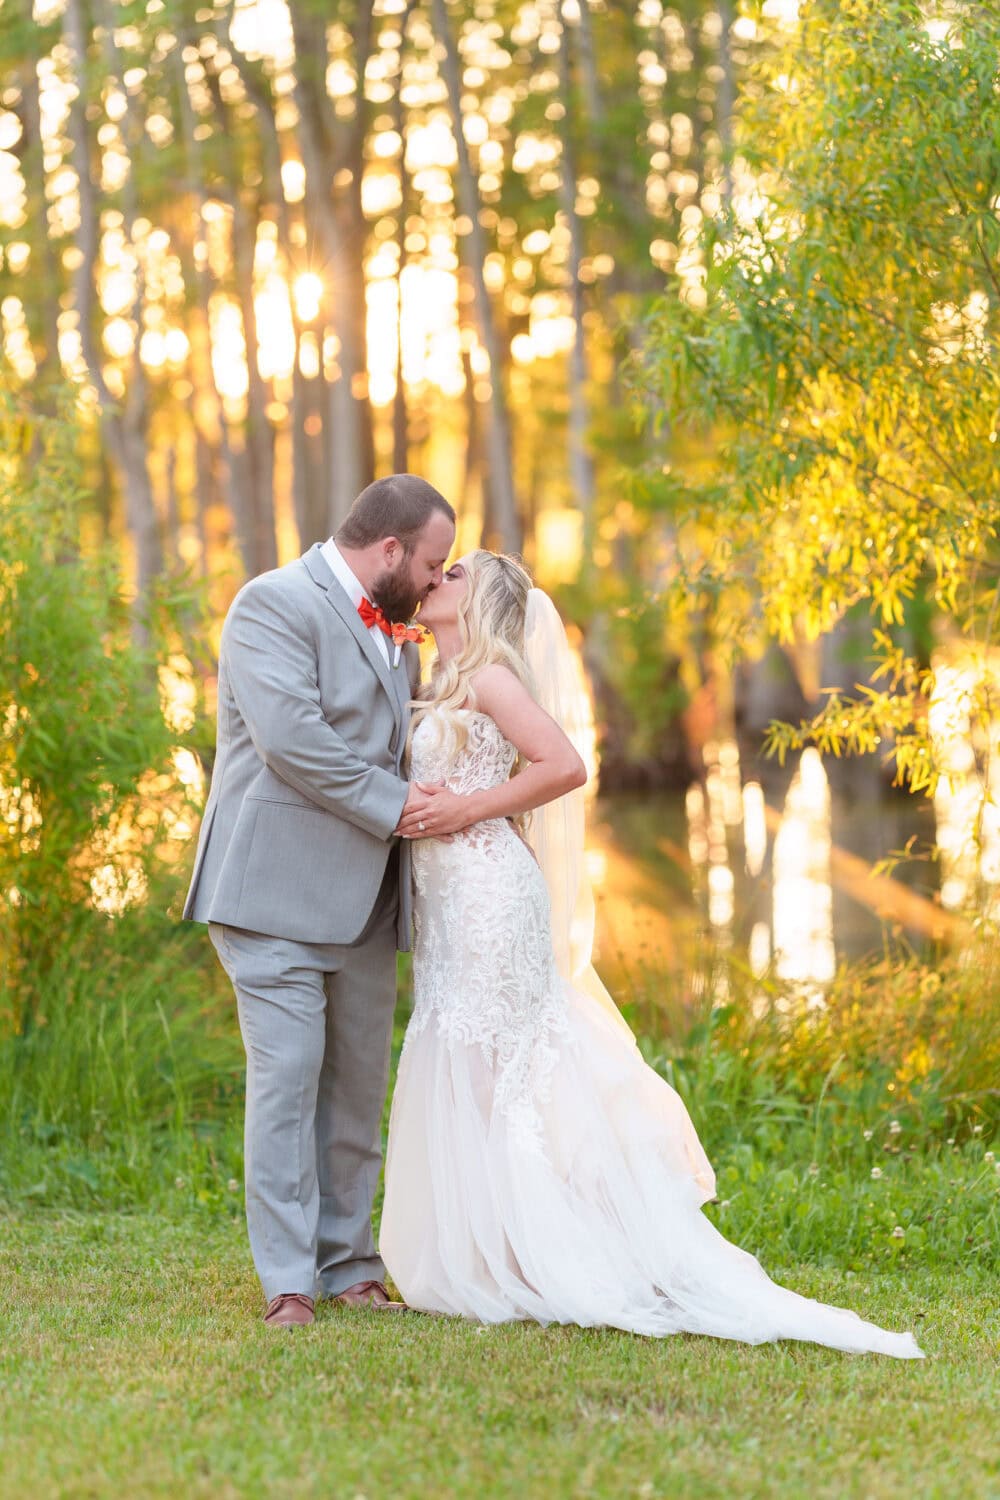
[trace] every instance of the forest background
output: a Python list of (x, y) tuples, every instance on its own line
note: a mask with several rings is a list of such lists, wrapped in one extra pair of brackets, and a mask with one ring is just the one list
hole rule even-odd
[[(2, 597), (0, 1148), (6, 1381), (24, 1400), (1, 1431), (15, 1495), (52, 1483), (145, 1493), (392, 1487), (394, 1491), (672, 1493), (879, 1491), (919, 1479), (913, 1430), (931, 1483), (985, 1493), (998, 1480), (982, 1372), (994, 1370), (1000, 1184), (994, 1156), (1000, 1058), (995, 927), (1000, 870), (996, 645), (1000, 288), (1000, 17), (994, 5), (877, 0), (599, 0), (178, 3), (174, 0), (4, 0), (0, 7), (0, 593)], [(653, 1350), (613, 1336), (489, 1334), (501, 1373), (475, 1353), (474, 1330), (341, 1335), (285, 1355), (261, 1346), (241, 1220), (241, 1054), (229, 995), (203, 935), (176, 920), (212, 757), (215, 647), (224, 610), (241, 582), (329, 534), (369, 478), (401, 469), (423, 473), (456, 501), (459, 543), (520, 551), (569, 619), (592, 690), (602, 800), (658, 836), (654, 917), (670, 933), (690, 904), (694, 943), (648, 954), (626, 936), (634, 886), (598, 888), (625, 955), (605, 945), (606, 971), (650, 1061), (682, 1091), (720, 1173), (716, 1222), (789, 1282), (903, 1327), (924, 1316), (933, 1360), (904, 1387), (810, 1351)], [(821, 857), (875, 914), (877, 939), (848, 964), (825, 950), (797, 971), (787, 927), (812, 930), (808, 870), (780, 885), (781, 799), (829, 808), (830, 789), (861, 807), (918, 808), (907, 848), (822, 849)], [(349, 1403), (361, 1367), (380, 1401), (407, 1410), (372, 1456), (352, 1439)], [(763, 956), (737, 942), (732, 893), (747, 879), (773, 907)], [(296, 1414), (332, 1378), (337, 1448)], [(791, 1456), (774, 1413), (800, 1414), (810, 1391), (814, 1420)], [(659, 794), (687, 797), (683, 832), (665, 839)], [(480, 1372), (477, 1396), (453, 1373), (470, 1359)], [(282, 1389), (271, 1436), (256, 1415)]]

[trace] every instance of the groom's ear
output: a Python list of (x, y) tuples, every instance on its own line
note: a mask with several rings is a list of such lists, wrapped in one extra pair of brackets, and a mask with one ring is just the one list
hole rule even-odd
[(405, 555), (405, 549), (400, 539), (394, 536), (386, 536), (380, 543), (383, 559), (390, 569), (398, 566), (400, 558)]

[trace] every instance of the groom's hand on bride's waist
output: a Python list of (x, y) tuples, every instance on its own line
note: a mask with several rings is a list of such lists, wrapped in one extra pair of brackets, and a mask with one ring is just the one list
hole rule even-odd
[(395, 834), (410, 839), (436, 838), (446, 839), (468, 827), (474, 820), (470, 815), (469, 798), (453, 792), (443, 784), (437, 785), (415, 782), (411, 786)]

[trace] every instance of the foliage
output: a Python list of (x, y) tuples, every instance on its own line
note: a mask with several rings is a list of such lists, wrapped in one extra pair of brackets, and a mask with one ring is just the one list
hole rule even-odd
[[(887, 963), (840, 977), (827, 1012), (800, 1017), (777, 990), (754, 1020), (749, 987), (730, 975), (730, 1004), (706, 1010), (687, 989), (658, 1014), (640, 989), (634, 1003), (652, 1037), (643, 1050), (684, 1093), (717, 1167), (719, 1203), (707, 1212), (782, 1282), (895, 1327), (915, 1327), (931, 1358), (916, 1371), (797, 1344), (755, 1349), (710, 1339), (645, 1340), (608, 1330), (473, 1327), (450, 1319), (350, 1317), (323, 1306), (315, 1329), (294, 1340), (270, 1338), (259, 1322), (260, 1302), (241, 1215), (239, 1046), (227, 986), (201, 933), (140, 908), (123, 914), (90, 957), (81, 944), (59, 968), (50, 1024), (0, 1045), (0, 1263), (5, 1387), (28, 1397), (29, 1425), (0, 1431), (11, 1495), (77, 1482), (139, 1494), (186, 1493), (371, 1493), (373, 1484), (399, 1494), (577, 1494), (583, 1465), (591, 1494), (738, 1494), (752, 1462), (771, 1495), (842, 1491), (841, 1461), (849, 1450), (851, 1474), (927, 1482), (930, 1474), (970, 1494), (987, 1487), (991, 1406), (982, 1383), (996, 1335), (993, 1287), (1000, 1234), (1000, 1179), (995, 1158), (997, 1035), (994, 964), (986, 954), (941, 970)], [(356, 1407), (362, 1399), (384, 1411), (379, 1444), (357, 1434)], [(799, 1414), (806, 1389), (812, 1419), (790, 1449), (779, 1412)], [(895, 1419), (900, 1402), (922, 1422), (919, 1460)], [(968, 1438), (957, 1458), (952, 1429), (960, 1413)], [(671, 995), (659, 974), (648, 978), (649, 994)]]
[[(695, 432), (711, 424), (722, 439), (717, 464), (707, 476), (690, 465), (648, 477), (648, 488), (678, 528), (670, 577), (693, 611), (712, 611), (716, 639), (741, 650), (764, 630), (785, 642), (826, 632), (855, 604), (869, 610), (880, 685), (855, 698), (835, 697), (808, 724), (774, 727), (771, 747), (783, 751), (812, 739), (827, 751), (886, 749), (913, 788), (932, 788), (944, 764), (928, 730), (926, 706), (936, 682), (903, 628), (907, 603), (926, 592), (949, 633), (972, 649), (991, 640), (995, 623), (1000, 403), (1000, 89), (1000, 14), (994, 6), (956, 4), (935, 25), (915, 0), (812, 0), (802, 8), (800, 25), (762, 52), (742, 104), (730, 211), (700, 231), (701, 283), (661, 303), (635, 376), (646, 406)], [(968, 694), (973, 732), (988, 740), (994, 666), (979, 649)]]
[(27, 398), (6, 390), (0, 392), (0, 805), (6, 837), (0, 847), (0, 944), (6, 961), (0, 1030), (26, 1031), (51, 999), (50, 982), (83, 929), (92, 928), (95, 905), (112, 914), (145, 893), (150, 876), (177, 850), (171, 839), (188, 808), (187, 790), (175, 754), (180, 737), (161, 704), (162, 669), (185, 660), (169, 656), (190, 596), (178, 585), (153, 605), (140, 633), (123, 595), (117, 556), (109, 549), (82, 549), (83, 504), (78, 424), (68, 396), (58, 416), (44, 417), (28, 409)]
[[(995, 1133), (1000, 1123), (1000, 1013), (996, 1005), (999, 955), (994, 945), (978, 944), (969, 951), (931, 964), (894, 953), (841, 968), (820, 1005), (806, 1010), (794, 986), (760, 980), (734, 967), (726, 976), (727, 1000), (707, 1008), (691, 992), (709, 993), (720, 974), (694, 974), (673, 1000), (666, 980), (666, 1013), (654, 1020), (665, 989), (665, 977), (657, 972), (637, 988), (635, 1002), (647, 1035), (665, 1037), (671, 1059), (666, 1074), (683, 1093), (710, 1149), (749, 1142), (766, 1153), (797, 1153), (812, 1161), (820, 1148), (834, 1150), (839, 1161), (865, 1159), (884, 1146), (893, 1155), (936, 1148), (952, 1137), (961, 1141)], [(772, 1130), (772, 1118), (787, 1128), (799, 1121), (805, 1133)], [(863, 1142), (865, 1129), (876, 1144), (870, 1150)]]
[[(100, 394), (102, 446), (116, 482), (108, 485), (108, 522), (146, 540), (140, 558), (198, 557), (210, 573), (235, 540), (246, 573), (261, 571), (289, 548), (289, 510), (303, 545), (330, 531), (375, 461), (426, 471), (458, 502), (465, 532), (535, 552), (534, 521), (548, 509), (583, 511), (588, 538), (594, 495), (615, 490), (617, 465), (643, 451), (624, 399), (618, 368), (667, 267), (683, 258), (691, 215), (718, 205), (736, 81), (750, 54), (753, 25), (714, 0), (617, 6), (490, 0), (375, 6), (372, 0), (301, 0), (278, 6), (78, 0), (40, 11), (27, 0), (6, 0), (0, 38), (8, 189), (0, 213), (0, 280), (10, 356), (29, 380), (70, 372)], [(512, 439), (502, 460), (489, 451), (491, 395), (499, 389), (510, 398)], [(514, 531), (497, 512), (498, 469), (511, 462), (519, 482)], [(460, 52), (461, 96), (450, 100), (442, 55), (449, 37)], [(394, 397), (397, 296), (401, 299), (405, 388)], [(564, 575), (576, 548), (547, 557), (541, 527), (537, 561)], [(77, 316), (73, 340), (59, 338), (70, 301)], [(464, 139), (470, 164), (464, 173), (455, 147)], [(469, 296), (481, 273), (489, 296)]]
[[(792, 995), (731, 972), (726, 1005), (708, 1005), (691, 992), (709, 993), (709, 974), (672, 991), (669, 976), (658, 972), (637, 983), (628, 1013), (643, 1035), (644, 1055), (682, 1093), (717, 1171), (722, 1208), (713, 1210), (727, 1233), (766, 1257), (862, 1267), (903, 1257), (932, 1265), (994, 1264), (1000, 1239), (1000, 1180), (994, 1160), (1000, 1123), (1000, 1015), (995, 1007), (996, 957), (979, 950), (974, 961), (951, 961), (940, 969), (887, 960), (843, 972), (823, 1009), (804, 1013)], [(96, 960), (81, 943), (54, 976), (49, 1023), (0, 1047), (0, 1196), (7, 1203), (130, 1208), (153, 1205), (174, 1216), (200, 1204), (212, 1212), (230, 1212), (242, 1162), (242, 1060), (228, 986), (202, 934), (140, 909), (116, 923), (116, 948), (99, 939)], [(397, 1058), (408, 1008), (408, 970), (404, 960), (395, 1047)]]
[[(92, 911), (64, 938), (49, 969), (41, 1006), (25, 1034), (0, 1036), (0, 1199), (43, 1207), (53, 1205), (131, 1207), (167, 1193), (179, 1176), (204, 1203), (233, 1198), (227, 1184), (241, 1172), (242, 1143), (241, 1118), (243, 1059), (229, 987), (202, 928), (179, 923), (167, 907), (173, 888), (155, 887), (148, 904), (128, 910), (113, 921)], [(19, 1002), (8, 982), (0, 987), (0, 998), (9, 1010)]]
[[(1000, 1165), (996, 1160), (1000, 1121), (1000, 1013), (996, 1010), (996, 951), (979, 949), (935, 968), (893, 955), (840, 971), (821, 1008), (805, 1011), (793, 992), (732, 971), (727, 977), (728, 1001), (707, 1009), (684, 994), (666, 997), (672, 1014), (667, 1036), (643, 1042), (646, 1057), (682, 1094), (718, 1172), (719, 1226), (742, 1243), (766, 1244), (770, 1254), (856, 1267), (900, 1257), (936, 1264), (995, 1263), (1000, 1229)], [(647, 981), (651, 995), (665, 996), (664, 976), (656, 973)], [(652, 1011), (640, 987), (635, 1002), (652, 1030)], [(699, 987), (705, 992), (712, 976), (701, 975)]]

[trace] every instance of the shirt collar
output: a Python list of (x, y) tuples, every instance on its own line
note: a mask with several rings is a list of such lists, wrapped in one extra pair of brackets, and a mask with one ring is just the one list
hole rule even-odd
[(322, 544), (321, 551), (322, 556), (356, 608), (360, 605), (362, 599), (369, 596), (344, 558), (332, 537)]

